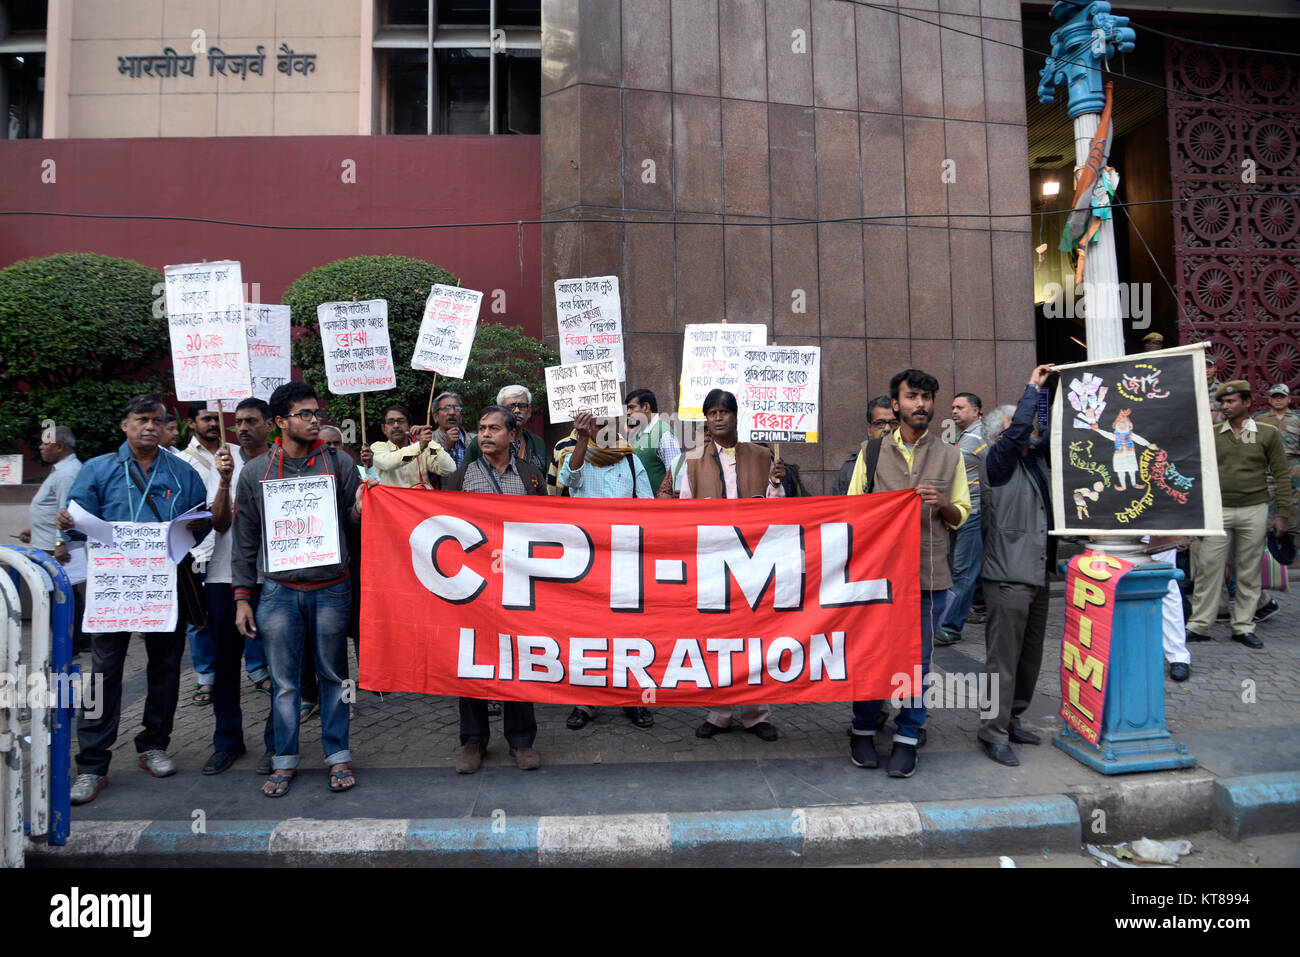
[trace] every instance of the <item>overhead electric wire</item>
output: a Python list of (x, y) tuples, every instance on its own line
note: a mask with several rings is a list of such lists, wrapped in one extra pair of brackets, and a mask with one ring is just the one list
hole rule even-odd
[[(1292, 51), (1283, 51), (1216, 43), (1209, 41), (1175, 35), (1144, 25), (1131, 22), (1127, 25), (1133, 29), (1151, 33), (1181, 42), (1189, 45), (1281, 56), (1300, 57), (1300, 53)], [(1058, 0), (1058, 2), (1065, 2), (1079, 8), (1087, 7), (1093, 0)]]
[[(547, 225), (653, 225), (741, 227), (772, 227), (859, 223), (908, 227), (911, 223), (886, 221), (937, 219), (1004, 219), (1068, 215), (1073, 210), (1066, 208), (1060, 210), (995, 213), (952, 211), (940, 213), (894, 213), (844, 217), (755, 221), (750, 217), (741, 222), (682, 219), (668, 220), (565, 218), (468, 222), (364, 225), (326, 225), (259, 223), (181, 215), (79, 212), (52, 210), (0, 210), (0, 216), (44, 216), (65, 218), (178, 222), (270, 230), (344, 232), (399, 231)], [(1228, 193), (1210, 193), (1179, 199), (1173, 198), (1111, 203), (1111, 207), (1188, 204), (1215, 198), (1279, 197), (1295, 198), (1295, 194), (1251, 191)]]

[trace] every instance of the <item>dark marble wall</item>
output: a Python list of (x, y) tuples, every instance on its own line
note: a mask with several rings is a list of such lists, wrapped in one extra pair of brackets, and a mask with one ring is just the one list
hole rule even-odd
[[(622, 280), (629, 388), (652, 387), (663, 407), (676, 405), (683, 324), (720, 320), (768, 323), (771, 342), (822, 346), (822, 444), (781, 449), (802, 470), (811, 492), (828, 487), (846, 453), (863, 439), (866, 401), (887, 389), (889, 376), (908, 366), (923, 368), (940, 379), (939, 418), (946, 418), (954, 391), (975, 391), (988, 405), (1017, 399), (1035, 357), (1031, 259), (1030, 203), (1022, 59), (1018, 51), (977, 37), (1020, 43), (1019, 4), (1013, 0), (898, 0), (899, 14), (834, 0), (548, 0), (543, 3), (542, 204), (544, 218), (598, 220), (543, 227), (543, 330), (555, 342), (554, 282), (558, 278), (616, 273)], [(869, 222), (832, 222), (863, 217), (896, 216)], [(802, 289), (803, 312), (793, 308)]]

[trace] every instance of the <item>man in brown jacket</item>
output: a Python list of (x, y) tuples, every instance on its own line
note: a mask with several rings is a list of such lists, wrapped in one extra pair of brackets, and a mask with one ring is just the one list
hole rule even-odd
[[(909, 369), (895, 375), (890, 382), (890, 396), (900, 424), (891, 434), (873, 441), (860, 453), (847, 494), (914, 489), (923, 500), (920, 565), (921, 603), (921, 687), (910, 687), (911, 704), (905, 703), (897, 716), (894, 743), (887, 770), (890, 777), (910, 777), (914, 772), (927, 712), (922, 697), (929, 671), (933, 635), (952, 581), (948, 563), (949, 529), (958, 529), (969, 515), (971, 506), (965, 468), (961, 452), (927, 429), (933, 418), (938, 380), (921, 370)], [(857, 767), (874, 768), (879, 764), (872, 738), (884, 701), (855, 701), (851, 738), (851, 759)]]
[[(733, 393), (714, 388), (706, 397), (702, 406), (708, 425), (710, 440), (686, 454), (681, 482), (680, 498), (721, 498), (784, 497), (783, 481), (786, 467), (763, 446), (739, 442), (737, 431), (738, 405)], [(776, 741), (780, 734), (770, 722), (770, 707), (766, 705), (748, 705), (742, 711), (742, 723), (745, 730), (765, 741)], [(695, 732), (697, 737), (708, 738), (731, 730), (732, 708), (710, 710), (706, 719)], [(672, 476), (669, 472), (660, 491), (671, 494)]]

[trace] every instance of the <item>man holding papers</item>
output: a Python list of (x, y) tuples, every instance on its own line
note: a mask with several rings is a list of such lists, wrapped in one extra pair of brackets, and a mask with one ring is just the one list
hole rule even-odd
[[(107, 522), (167, 523), (206, 503), (206, 490), (197, 472), (180, 457), (159, 452), (164, 429), (165, 405), (157, 395), (147, 394), (132, 398), (126, 405), (120, 425), (127, 439), (117, 451), (88, 460), (78, 474), (69, 494), (69, 505), (76, 504), (89, 515)], [(78, 775), (71, 791), (72, 804), (91, 802), (107, 782), (107, 773), (120, 719), (123, 669), (131, 631), (93, 633), (92, 642), (92, 673), (103, 676), (103, 708), (97, 718), (81, 715), (78, 725), (79, 754), (76, 759)], [(140, 766), (156, 777), (171, 776), (177, 769), (166, 753), (177, 705), (181, 659), (184, 650), (186, 621), (179, 614), (171, 631), (146, 633), (147, 689), (142, 731), (134, 738)], [(74, 529), (74, 516), (66, 509), (60, 509), (54, 521), (59, 530)], [(196, 523), (201, 538), (207, 534), (208, 522), (205, 518)]]

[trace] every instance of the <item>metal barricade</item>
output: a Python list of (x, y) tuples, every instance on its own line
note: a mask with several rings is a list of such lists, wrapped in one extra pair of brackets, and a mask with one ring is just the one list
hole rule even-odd
[[(20, 711), (23, 698), (15, 691), (11, 700), (0, 702), (0, 867), (23, 867), (24, 859), (23, 828), (23, 797)], [(0, 641), (0, 665), (8, 676), (16, 676), (21, 652), (22, 634), (21, 593), (6, 576), (0, 575)]]
[[(32, 652), (26, 669), (30, 680), (35, 675), (48, 696), (44, 707), (31, 707), (30, 812), (28, 832), (31, 837), (48, 836), (49, 844), (65, 845), (70, 830), (71, 734), (76, 703), (74, 697), (76, 671), (72, 667), (75, 606), (73, 588), (61, 564), (43, 551), (23, 545), (0, 546), (0, 565), (5, 565), (26, 584), (32, 599)], [(53, 591), (46, 591), (46, 578), (53, 583)]]

